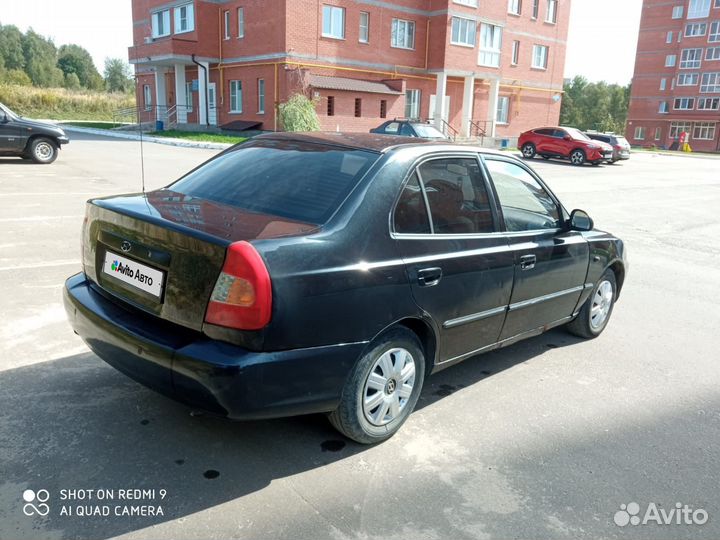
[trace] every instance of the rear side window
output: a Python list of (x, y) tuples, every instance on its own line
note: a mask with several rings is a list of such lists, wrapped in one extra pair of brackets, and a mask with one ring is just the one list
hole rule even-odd
[(324, 224), (328, 220), (367, 171), (380, 156), (376, 153), (304, 142), (261, 139), (239, 146), (221, 155), (167, 187), (176, 192), (225, 204), (253, 212), (269, 214), (318, 225)]
[(396, 233), (411, 234), (428, 234), (431, 232), (425, 200), (418, 179), (417, 174), (413, 173), (404, 187), (397, 204), (394, 216), (394, 228)]
[(398, 132), (400, 126), (398, 122), (392, 122), (387, 124), (384, 128), (384, 132), (387, 133), (393, 133), (393, 134)]

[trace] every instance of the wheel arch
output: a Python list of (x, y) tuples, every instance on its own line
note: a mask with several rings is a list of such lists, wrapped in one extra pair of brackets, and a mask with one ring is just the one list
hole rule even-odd
[(374, 336), (368, 343), (368, 345), (361, 355), (360, 358), (376, 340), (384, 334), (396, 328), (405, 328), (417, 336), (422, 346), (425, 357), (425, 377), (429, 376), (437, 362), (438, 346), (438, 335), (436, 330), (430, 322), (422, 317), (410, 316), (396, 321), (385, 327)]
[(616, 299), (619, 298), (624, 282), (626, 270), (624, 265), (622, 261), (617, 258), (606, 267), (613, 272), (615, 276), (617, 289), (616, 294)]
[(61, 148), (61, 145), (58, 140), (57, 137), (50, 135), (38, 133), (34, 133), (29, 137), (23, 150), (23, 152), (29, 152), (31, 146), (34, 140), (39, 138), (43, 138), (48, 139), (54, 143), (58, 152)]

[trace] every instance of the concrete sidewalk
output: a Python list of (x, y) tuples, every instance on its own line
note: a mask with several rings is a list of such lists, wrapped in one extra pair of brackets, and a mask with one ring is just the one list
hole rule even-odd
[[(159, 137), (148, 135), (142, 135), (143, 142), (163, 144), (171, 146), (212, 149), (217, 149), (221, 150), (234, 145), (229, 143), (205, 142), (166, 137)], [(136, 133), (131, 133), (106, 129), (101, 129), (81, 127), (64, 124), (59, 124), (64, 130), (71, 133), (74, 132), (98, 135), (123, 139), (139, 141), (141, 137)]]

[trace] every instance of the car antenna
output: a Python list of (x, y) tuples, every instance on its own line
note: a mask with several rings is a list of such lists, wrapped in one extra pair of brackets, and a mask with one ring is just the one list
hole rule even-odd
[[(136, 103), (136, 116), (139, 134), (140, 149), (141, 167), (141, 181), (142, 193), (145, 194), (145, 184), (144, 161), (143, 138), (142, 123), (140, 113), (140, 107)], [(139, 77), (136, 72), (135, 80), (136, 84), (135, 93), (136, 97), (138, 95), (139, 81)]]

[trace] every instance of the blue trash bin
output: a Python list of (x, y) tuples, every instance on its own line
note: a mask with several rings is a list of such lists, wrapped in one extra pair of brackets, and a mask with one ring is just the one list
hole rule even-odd
[(160, 120), (157, 120), (155, 124), (156, 124), (156, 126), (155, 130), (158, 131), (163, 131), (164, 129), (164, 122)]
[(509, 140), (504, 138), (505, 139), (501, 139), (500, 144), (500, 148), (503, 149), (507, 149), (509, 145)]

